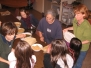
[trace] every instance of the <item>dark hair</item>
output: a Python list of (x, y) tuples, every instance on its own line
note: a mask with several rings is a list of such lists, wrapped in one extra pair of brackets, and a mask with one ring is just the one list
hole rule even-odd
[(33, 63), (33, 59), (31, 57), (33, 54), (33, 50), (32, 50), (30, 45), (26, 42), (22, 40), (20, 40), (17, 45), (15, 49), (15, 57), (17, 58), (16, 67), (17, 68), (31, 68), (31, 67), (30, 58), (32, 63)]
[(29, 10), (23, 7), (19, 9), (20, 12), (24, 12), (28, 17), (29, 15)]
[(52, 64), (54, 67), (55, 68), (57, 61), (60, 57), (61, 57), (65, 65), (65, 67), (69, 68), (68, 67), (66, 57), (67, 52), (68, 54), (68, 49), (66, 43), (62, 40), (54, 40), (53, 42), (52, 40), (51, 47), (51, 51), (50, 52), (51, 56), (51, 60)]
[(82, 48), (82, 42), (77, 38), (72, 38), (70, 42), (70, 51), (72, 54), (72, 56), (75, 61), (75, 64), (79, 56), (81, 48)]
[(13, 23), (15, 22), (5, 22), (1, 24), (1, 31), (2, 35), (7, 36), (5, 35), (10, 35), (17, 34), (18, 29), (17, 28), (15, 24)]

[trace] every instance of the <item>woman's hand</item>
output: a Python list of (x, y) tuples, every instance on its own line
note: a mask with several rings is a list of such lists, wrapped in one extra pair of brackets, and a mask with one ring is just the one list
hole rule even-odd
[(63, 28), (63, 32), (65, 32), (69, 30), (73, 30), (73, 27), (69, 27), (64, 29)]
[(50, 53), (51, 48), (51, 44), (46, 45), (48, 46), (47, 53)]
[(67, 32), (68, 30), (68, 28), (66, 28), (62, 30), (64, 31), (62, 32)]

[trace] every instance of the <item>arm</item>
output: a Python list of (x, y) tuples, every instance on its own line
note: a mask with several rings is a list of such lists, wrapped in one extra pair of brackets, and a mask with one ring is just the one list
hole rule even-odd
[(83, 43), (81, 44), (86, 44), (91, 42), (87, 40), (86, 40), (81, 42)]
[(64, 29), (63, 28), (63, 32), (65, 32), (69, 30), (73, 30), (73, 27), (69, 27)]
[(86, 44), (91, 42), (91, 26), (87, 27), (84, 31), (83, 35), (84, 39), (82, 40), (82, 44)]
[(52, 63), (51, 65), (51, 61), (50, 54), (46, 53), (45, 53), (43, 62), (44, 66), (44, 68), (53, 68)]
[(6, 60), (1, 57), (0, 58), (0, 62), (3, 62), (9, 64), (9, 61)]
[(16, 36), (16, 40), (18, 38), (22, 38), (26, 37), (26, 34), (17, 34)]
[(38, 31), (39, 36), (41, 41), (44, 42), (44, 36), (43, 38), (42, 32)]

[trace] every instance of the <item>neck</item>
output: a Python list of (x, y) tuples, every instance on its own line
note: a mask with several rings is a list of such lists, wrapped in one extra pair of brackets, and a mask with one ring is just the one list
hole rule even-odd
[(5, 37), (6, 40), (10, 42), (12, 40), (10, 40)]
[(79, 20), (78, 23), (79, 25), (85, 20), (83, 19), (81, 20)]

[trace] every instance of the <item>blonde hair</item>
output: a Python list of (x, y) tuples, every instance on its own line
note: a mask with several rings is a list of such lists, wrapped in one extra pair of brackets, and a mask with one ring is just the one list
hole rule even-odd
[(77, 5), (74, 9), (74, 11), (75, 15), (78, 11), (79, 12), (86, 15), (84, 17), (85, 19), (88, 18), (89, 12), (88, 13), (88, 9), (84, 4), (81, 4)]

